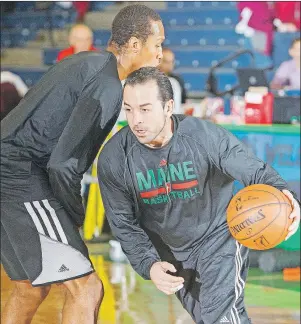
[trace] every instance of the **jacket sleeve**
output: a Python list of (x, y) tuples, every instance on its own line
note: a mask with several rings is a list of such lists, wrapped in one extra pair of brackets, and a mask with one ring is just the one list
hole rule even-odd
[[(102, 152), (99, 157), (98, 162), (98, 177), (103, 201), (107, 218), (114, 236), (120, 242), (122, 249), (126, 255), (135, 271), (146, 280), (150, 279), (150, 267), (156, 262), (160, 261), (160, 257), (145, 231), (140, 226), (135, 213), (134, 202), (124, 182), (122, 173), (124, 169), (117, 154), (115, 156), (117, 160), (109, 159)], [(109, 149), (112, 150), (112, 145)], [(118, 162), (118, 168), (116, 165)]]
[(265, 184), (273, 186), (280, 190), (287, 189), (287, 184), (277, 172), (269, 165), (255, 156), (249, 148), (235, 137), (235, 136), (220, 126), (208, 124), (208, 133), (206, 138), (210, 138), (207, 145), (207, 150), (214, 164), (224, 173), (247, 186), (254, 184)]
[(60, 138), (50, 157), (47, 167), (49, 176), (49, 180), (55, 196), (70, 215), (77, 226), (82, 226), (84, 219), (84, 208), (82, 203), (81, 190), (81, 184), (82, 176), (93, 162), (102, 144), (113, 127), (116, 121), (121, 108), (122, 94), (121, 85), (119, 80), (110, 79), (109, 75), (105, 75), (105, 79), (93, 78), (85, 86), (77, 101), (72, 113)]

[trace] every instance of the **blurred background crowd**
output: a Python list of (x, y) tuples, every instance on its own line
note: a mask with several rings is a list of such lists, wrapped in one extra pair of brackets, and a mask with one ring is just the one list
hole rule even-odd
[[(147, 5), (157, 10), (161, 15), (166, 31), (166, 39), (164, 43), (164, 55), (160, 69), (169, 75), (174, 89), (176, 113), (187, 113), (220, 121), (236, 123), (262, 123), (265, 118), (255, 116), (245, 119), (246, 92), (263, 92), (261, 87), (265, 87), (264, 94), (271, 92), (276, 96), (300, 96), (300, 2), (273, 2), (239, 2), (167, 1), (165, 2), (146, 2)], [(69, 55), (85, 50), (104, 51), (110, 36), (111, 22), (120, 8), (129, 3), (118, 1), (70, 1), (58, 2), (29, 1), (25, 2), (1, 2), (1, 84), (1, 119), (15, 106), (28, 89), (36, 83), (51, 65)], [(292, 109), (292, 122), (299, 121)]]

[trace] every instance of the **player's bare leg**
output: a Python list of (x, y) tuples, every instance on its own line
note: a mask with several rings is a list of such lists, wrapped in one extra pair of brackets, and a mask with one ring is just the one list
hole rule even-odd
[(33, 287), (29, 281), (16, 281), (15, 286), (5, 306), (3, 311), (1, 323), (6, 324), (30, 324), (32, 319), (38, 308), (43, 301), (47, 296), (50, 290), (50, 286), (37, 287)]
[(101, 281), (95, 272), (89, 275), (78, 279), (67, 281), (64, 284), (66, 288), (66, 298), (64, 307), (63, 312), (63, 317), (62, 324), (88, 324), (97, 323), (97, 318), (99, 310), (104, 294), (103, 286)]

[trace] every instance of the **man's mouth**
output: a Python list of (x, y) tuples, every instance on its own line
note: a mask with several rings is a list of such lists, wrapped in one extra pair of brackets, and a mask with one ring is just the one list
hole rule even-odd
[(146, 130), (135, 130), (136, 133), (139, 137), (142, 136), (140, 137), (145, 136), (146, 132)]

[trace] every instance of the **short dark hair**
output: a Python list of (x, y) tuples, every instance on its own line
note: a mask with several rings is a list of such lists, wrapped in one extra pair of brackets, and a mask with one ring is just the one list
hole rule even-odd
[(159, 99), (163, 105), (168, 101), (174, 98), (172, 86), (168, 76), (154, 67), (143, 67), (131, 73), (127, 78), (124, 87), (128, 85), (133, 86), (140, 84), (144, 84), (150, 81), (155, 81), (158, 87)]
[(290, 48), (293, 48), (296, 43), (300, 42), (301, 39), (299, 38), (301, 37), (294, 39), (291, 44)]
[(144, 43), (147, 41), (148, 36), (152, 34), (151, 25), (151, 21), (161, 21), (160, 15), (152, 9), (144, 5), (138, 4), (133, 4), (121, 9), (114, 19), (112, 25), (111, 37), (109, 43), (109, 44), (113, 44), (118, 47), (122, 47), (128, 42), (131, 37), (136, 37)]

